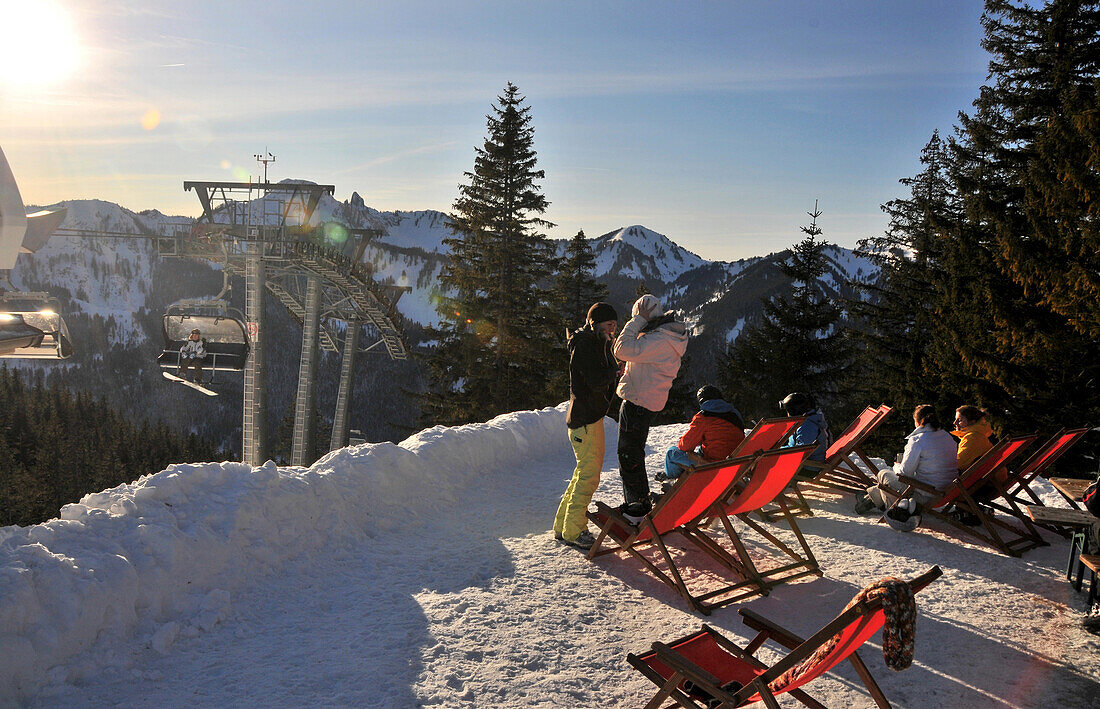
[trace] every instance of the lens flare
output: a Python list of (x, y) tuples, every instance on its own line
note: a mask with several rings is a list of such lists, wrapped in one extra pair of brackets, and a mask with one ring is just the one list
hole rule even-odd
[(347, 230), (343, 225), (336, 222), (326, 222), (323, 227), (324, 238), (326, 242), (338, 246), (344, 244), (349, 236)]
[(152, 131), (160, 125), (161, 121), (161, 115), (158, 109), (150, 109), (143, 114), (140, 121), (142, 128), (147, 131)]

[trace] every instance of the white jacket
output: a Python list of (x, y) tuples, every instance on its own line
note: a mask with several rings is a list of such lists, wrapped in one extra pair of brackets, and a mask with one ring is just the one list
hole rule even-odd
[(948, 431), (921, 426), (907, 436), (907, 442), (901, 462), (894, 466), (896, 472), (916, 479), (940, 489), (944, 488), (958, 476), (957, 461), (957, 449), (955, 440)]
[(195, 341), (188, 339), (180, 349), (180, 354), (181, 358), (187, 358), (202, 359), (205, 355), (205, 348), (202, 340)]
[(616, 358), (626, 362), (625, 372), (619, 382), (616, 392), (619, 397), (654, 412), (662, 411), (667, 401), (668, 393), (679, 369), (681, 360), (687, 348), (688, 337), (683, 323), (672, 321), (663, 324), (650, 331), (641, 332), (649, 321), (641, 315), (635, 315), (625, 326), (613, 346), (613, 353)]

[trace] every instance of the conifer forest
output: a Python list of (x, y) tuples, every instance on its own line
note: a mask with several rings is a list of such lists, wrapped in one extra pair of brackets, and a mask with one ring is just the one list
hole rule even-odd
[[(982, 22), (990, 73), (969, 110), (960, 113), (954, 126), (930, 127), (915, 175), (899, 176), (898, 197), (880, 206), (889, 219), (886, 231), (860, 240), (856, 252), (879, 267), (876, 277), (843, 284), (851, 297), (828, 297), (821, 283), (831, 207), (807, 198), (800, 232), (792, 229), (790, 248), (780, 255), (779, 277), (761, 296), (758, 308), (734, 340), (689, 348), (660, 423), (687, 421), (695, 407), (694, 390), (705, 383), (719, 384), (748, 420), (778, 415), (777, 402), (792, 391), (813, 392), (839, 431), (863, 406), (887, 403), (902, 413), (880, 431), (878, 455), (895, 448), (915, 405), (928, 403), (945, 413), (964, 403), (983, 407), (1002, 436), (1100, 423), (1100, 9), (1097, 4), (1063, 0), (1032, 6), (1006, 0), (987, 0)], [(421, 427), (485, 421), (501, 413), (558, 405), (568, 397), (566, 332), (582, 323), (588, 307), (597, 300), (614, 299), (623, 326), (631, 303), (598, 279), (592, 247), (581, 230), (560, 249), (547, 235), (549, 198), (543, 194), (535, 132), (537, 105), (509, 81), (491, 105), (483, 144), (475, 148), (472, 168), (461, 176), (448, 218), (450, 254), (439, 277), (438, 324), (416, 332), (419, 380), (396, 391)], [(31, 369), (0, 369), (0, 523), (25, 524), (53, 516), (64, 503), (179, 462), (216, 459), (224, 453), (194, 435), (175, 433), (162, 423), (134, 423), (86, 395), (44, 385)]]

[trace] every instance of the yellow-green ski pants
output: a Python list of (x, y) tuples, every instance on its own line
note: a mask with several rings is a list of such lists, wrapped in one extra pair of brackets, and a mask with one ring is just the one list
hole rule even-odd
[(596, 423), (576, 428), (569, 428), (568, 433), (577, 461), (576, 467), (571, 480), (561, 500), (554, 522), (554, 531), (567, 540), (575, 540), (587, 527), (586, 510), (599, 483), (605, 450), (604, 431), (604, 424), (602, 419)]

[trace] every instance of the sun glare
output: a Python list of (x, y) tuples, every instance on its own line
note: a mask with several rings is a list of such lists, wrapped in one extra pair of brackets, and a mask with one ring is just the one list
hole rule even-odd
[(77, 67), (79, 56), (77, 41), (70, 15), (66, 8), (52, 0), (0, 0), (0, 71), (0, 82), (15, 85), (29, 86), (54, 83), (64, 79)]

